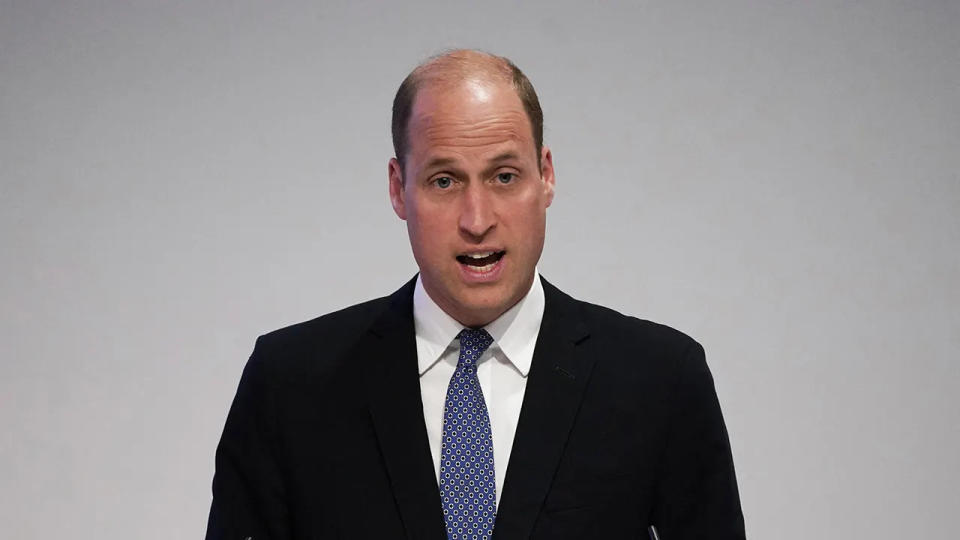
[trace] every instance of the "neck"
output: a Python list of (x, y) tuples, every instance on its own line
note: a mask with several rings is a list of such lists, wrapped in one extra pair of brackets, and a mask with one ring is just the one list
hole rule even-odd
[(466, 306), (452, 298), (448, 298), (436, 291), (426, 279), (422, 281), (424, 290), (437, 305), (447, 314), (461, 324), (468, 328), (477, 329), (484, 327), (497, 319), (523, 299), (531, 288), (537, 272), (533, 272), (513, 297), (504, 302), (490, 306)]

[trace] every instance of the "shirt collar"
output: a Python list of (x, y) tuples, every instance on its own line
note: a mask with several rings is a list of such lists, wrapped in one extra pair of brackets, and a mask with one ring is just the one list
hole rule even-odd
[[(484, 327), (494, 340), (490, 348), (498, 348), (524, 377), (528, 375), (545, 305), (544, 291), (538, 274), (535, 270), (535, 277), (527, 294), (516, 304), (495, 320)], [(413, 297), (413, 307), (418, 356), (418, 364), (420, 376), (437, 362), (448, 347), (455, 346), (453, 342), (461, 330), (465, 327), (441, 309), (426, 292), (418, 274)]]

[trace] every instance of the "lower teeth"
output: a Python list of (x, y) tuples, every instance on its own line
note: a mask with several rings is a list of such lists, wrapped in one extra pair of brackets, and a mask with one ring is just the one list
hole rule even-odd
[(496, 264), (496, 262), (483, 266), (478, 266), (468, 265), (473, 272), (483, 273), (488, 272), (494, 268)]
[(459, 262), (470, 269), (472, 272), (479, 273), (486, 273), (491, 271), (499, 262), (503, 258), (503, 253), (498, 253), (497, 255), (484, 258), (488, 260), (493, 259), (492, 261), (480, 266), (479, 261), (484, 259), (472, 259), (466, 256), (457, 257)]

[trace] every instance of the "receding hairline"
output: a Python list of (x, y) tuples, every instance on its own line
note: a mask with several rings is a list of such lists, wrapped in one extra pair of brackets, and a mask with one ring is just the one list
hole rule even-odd
[(391, 128), (396, 158), (402, 168), (405, 163), (409, 122), (414, 105), (421, 91), (427, 89), (443, 91), (463, 84), (468, 81), (510, 86), (519, 98), (525, 111), (534, 141), (538, 169), (541, 164), (541, 154), (543, 134), (543, 113), (533, 85), (522, 71), (510, 59), (475, 49), (452, 49), (428, 58), (412, 70), (401, 84), (394, 98)]
[(410, 73), (409, 77), (418, 91), (428, 86), (438, 85), (442, 87), (458, 84), (469, 78), (479, 78), (485, 81), (513, 84), (513, 65), (508, 59), (482, 51), (467, 49), (455, 49), (430, 57), (419, 65)]

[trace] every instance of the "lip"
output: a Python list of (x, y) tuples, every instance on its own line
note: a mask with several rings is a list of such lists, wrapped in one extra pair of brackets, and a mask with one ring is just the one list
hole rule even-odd
[[(469, 265), (461, 263), (457, 260), (456, 263), (460, 270), (460, 274), (463, 281), (468, 284), (481, 284), (494, 282), (499, 279), (503, 271), (508, 254), (506, 252), (493, 266), (489, 271), (479, 272), (475, 270)], [(469, 253), (480, 253), (488, 251), (499, 251), (494, 249), (480, 249), (473, 250)]]
[(463, 251), (457, 255), (466, 255), (483, 253), (492, 252), (497, 253), (495, 252), (505, 251), (505, 247), (485, 246), (480, 246), (482, 247), (473, 248), (467, 251)]

